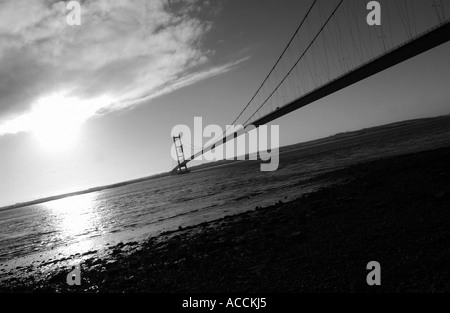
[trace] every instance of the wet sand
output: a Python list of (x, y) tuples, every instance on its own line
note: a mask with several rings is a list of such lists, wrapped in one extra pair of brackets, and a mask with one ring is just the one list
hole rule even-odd
[[(450, 147), (435, 150), (394, 157), (361, 164), (329, 173), (314, 179), (331, 182), (331, 186), (289, 202), (275, 205), (168, 233), (149, 239), (141, 244), (134, 242), (111, 247), (107, 256), (99, 256), (94, 253), (76, 257), (83, 258), (81, 287), (66, 285), (67, 266), (61, 266), (58, 271), (40, 275), (34, 270), (24, 268), (22, 275), (1, 284), (0, 292), (450, 292)], [(381, 265), (382, 286), (370, 287), (366, 284), (366, 264), (371, 261), (378, 261)]]

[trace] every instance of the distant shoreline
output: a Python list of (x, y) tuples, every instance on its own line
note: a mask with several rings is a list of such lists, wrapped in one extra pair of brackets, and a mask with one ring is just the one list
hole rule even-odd
[[(57, 265), (59, 260), (48, 261), (55, 264), (55, 271), (43, 277), (36, 275), (41, 267), (17, 268), (21, 274), (1, 283), (0, 292), (84, 292), (88, 293), (105, 292), (127, 293), (142, 292), (201, 292), (372, 292), (446, 292), (450, 291), (448, 262), (450, 257), (450, 248), (447, 243), (450, 236), (448, 205), (450, 198), (450, 166), (447, 161), (450, 156), (450, 147), (414, 153), (363, 163), (327, 173), (316, 179), (340, 182), (285, 203), (280, 201), (274, 205), (230, 216), (209, 222), (164, 233), (141, 242), (120, 243), (110, 247), (108, 256), (96, 256), (95, 251), (85, 254), (91, 257), (83, 261), (83, 283), (79, 286), (68, 286), (66, 282), (67, 267)], [(383, 283), (378, 289), (366, 285), (366, 264), (373, 260), (381, 262)]]
[[(414, 119), (387, 124), (343, 133), (340, 133), (330, 136), (301, 143), (284, 146), (280, 148), (280, 153), (311, 146), (324, 144), (339, 140), (353, 138), (355, 137), (382, 131), (388, 131), (396, 128), (400, 128), (412, 125), (412, 124), (423, 123), (433, 120), (450, 118), (450, 115), (449, 115), (435, 117)], [(35, 205), (66, 198), (116, 188), (170, 176), (172, 175), (169, 171), (133, 180), (132, 180), (109, 185), (101, 186), (79, 191), (47, 197), (26, 202), (0, 207), (0, 212), (7, 211), (33, 205)], [(211, 162), (195, 166), (191, 168), (191, 171), (200, 170), (206, 170), (214, 168), (214, 167), (226, 165), (238, 161), (220, 160), (222, 161)]]
[(21, 208), (26, 206), (35, 205), (66, 198), (100, 191), (110, 189), (116, 188), (142, 182), (168, 176), (171, 174), (169, 173), (161, 173), (163, 174), (158, 174), (151, 176), (130, 181), (123, 182), (104, 186), (96, 187), (85, 190), (70, 193), (54, 196), (44, 198), (28, 202), (20, 203), (13, 205), (0, 208), (0, 212)]

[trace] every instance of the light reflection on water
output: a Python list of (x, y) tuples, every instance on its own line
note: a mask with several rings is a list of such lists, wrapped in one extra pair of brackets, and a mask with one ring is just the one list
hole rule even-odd
[(258, 164), (248, 163), (202, 172), (193, 172), (189, 175), (162, 178), (127, 186), (62, 199), (8, 211), (0, 212), (0, 265), (10, 261), (17, 265), (17, 259), (32, 254), (37, 254), (46, 260), (59, 254), (66, 256), (105, 248), (107, 243), (131, 240), (139, 240), (166, 230), (184, 227), (262, 206), (272, 204), (281, 199), (291, 199), (306, 191), (303, 182), (319, 173), (382, 157), (450, 145), (450, 125), (446, 123), (442, 127), (413, 134), (408, 131), (407, 137), (398, 131), (393, 135), (385, 134), (382, 141), (379, 137), (373, 140), (365, 139), (350, 140), (346, 146), (339, 142), (339, 147), (329, 147), (311, 148), (290, 152), (281, 156), (279, 170), (273, 173), (260, 173)]
[(63, 237), (76, 237), (88, 233), (97, 227), (97, 225), (101, 223), (101, 217), (94, 206), (97, 194), (86, 194), (84, 195), (76, 196), (53, 201), (43, 204), (48, 211), (49, 214), (51, 215), (56, 227), (61, 233)]
[(69, 255), (87, 251), (94, 246), (93, 242), (87, 239), (97, 236), (100, 236), (103, 229), (102, 224), (103, 221), (101, 212), (98, 208), (97, 193), (92, 193), (65, 198), (41, 204), (47, 215), (49, 223), (48, 228), (54, 235), (52, 240), (47, 244), (55, 248), (59, 248), (58, 251), (65, 255)]

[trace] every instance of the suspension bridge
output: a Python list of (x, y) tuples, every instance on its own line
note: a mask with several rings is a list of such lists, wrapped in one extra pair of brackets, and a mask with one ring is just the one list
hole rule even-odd
[(210, 150), (245, 133), (248, 128), (258, 127), (317, 101), (340, 90), (396, 65), (445, 43), (450, 40), (450, 0), (392, 0), (378, 1), (381, 5), (381, 25), (369, 26), (366, 19), (369, 12), (366, 8), (368, 1), (364, 0), (311, 0), (302, 15), (299, 25), (271, 69), (235, 119), (230, 125), (241, 125), (240, 131), (225, 132), (220, 140), (209, 146), (202, 148), (185, 159), (180, 137), (174, 138), (179, 164), (173, 169), (173, 173), (187, 173), (187, 164)]

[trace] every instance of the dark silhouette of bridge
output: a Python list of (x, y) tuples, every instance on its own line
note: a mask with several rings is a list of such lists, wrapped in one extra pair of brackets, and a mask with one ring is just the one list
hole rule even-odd
[(349, 86), (445, 43), (450, 40), (450, 25), (446, 9), (450, 8), (448, 1), (424, 0), (409, 1), (395, 0), (382, 2), (382, 22), (380, 26), (369, 26), (365, 19), (368, 13), (365, 0), (323, 0), (313, 0), (297, 29), (278, 59), (250, 100), (237, 117), (230, 125), (242, 125), (239, 131), (225, 132), (220, 140), (209, 146), (202, 149), (186, 159), (182, 158), (172, 172), (179, 173), (186, 169), (188, 163), (212, 149), (243, 134), (248, 130), (266, 124)]

